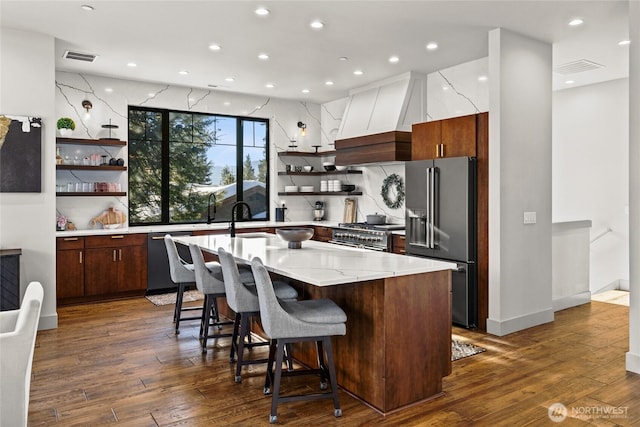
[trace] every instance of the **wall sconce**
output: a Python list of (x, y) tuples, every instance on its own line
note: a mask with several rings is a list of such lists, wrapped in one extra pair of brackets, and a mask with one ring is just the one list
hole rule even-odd
[(90, 115), (90, 111), (92, 108), (92, 103), (88, 100), (83, 100), (81, 105), (86, 111), (85, 115), (85, 119), (89, 119), (91, 117)]
[(306, 124), (302, 123), (304, 122), (299, 121), (297, 124), (297, 127), (301, 129), (300, 135), (303, 137), (307, 136), (306, 135)]

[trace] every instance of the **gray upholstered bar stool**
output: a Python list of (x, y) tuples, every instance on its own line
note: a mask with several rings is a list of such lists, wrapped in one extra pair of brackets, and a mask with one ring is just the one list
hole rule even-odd
[[(191, 316), (183, 317), (182, 311), (202, 310), (200, 307), (193, 307), (183, 308), (183, 298), (184, 292), (188, 286), (195, 283), (195, 272), (193, 264), (184, 261), (180, 256), (177, 250), (176, 245), (171, 235), (165, 234), (164, 239), (167, 252), (170, 270), (170, 274), (172, 281), (177, 285), (177, 293), (174, 313), (175, 333), (178, 334), (180, 333), (179, 329), (180, 321), (195, 320), (200, 320), (203, 316)], [(209, 262), (208, 267), (213, 267), (220, 264), (214, 262)]]
[(200, 335), (202, 346), (202, 353), (207, 353), (207, 342), (208, 338), (214, 338), (231, 337), (233, 333), (223, 333), (209, 334), (209, 329), (214, 326), (219, 328), (223, 325), (232, 325), (233, 321), (220, 321), (218, 311), (217, 302), (217, 298), (226, 297), (225, 288), (222, 275), (222, 268), (217, 262), (215, 266), (206, 266), (201, 249), (196, 244), (189, 244), (189, 248), (195, 270), (195, 280), (197, 288), (204, 294), (204, 298), (201, 321)]
[[(327, 299), (317, 299), (298, 301), (279, 301), (274, 293), (269, 274), (260, 259), (256, 257), (252, 261), (252, 268), (259, 298), (260, 314), (264, 331), (271, 339), (270, 351), (264, 390), (265, 394), (272, 393), (272, 401), (270, 417), (271, 424), (277, 422), (277, 407), (279, 402), (324, 399), (333, 399), (334, 407), (334, 416), (339, 417), (342, 413), (339, 402), (335, 368), (331, 344), (331, 336), (346, 334), (346, 313), (332, 301)], [(300, 370), (289, 372), (281, 372), (285, 345), (293, 342), (315, 341), (318, 355), (318, 369)], [(300, 375), (303, 374), (320, 374), (320, 390), (326, 389), (327, 379), (331, 382), (331, 392), (280, 397), (281, 376), (286, 375)], [(275, 361), (275, 374), (272, 370)], [(326, 363), (323, 355), (326, 351)]]
[[(260, 308), (255, 283), (248, 284), (242, 281), (238, 266), (232, 254), (219, 247), (218, 256), (222, 269), (226, 292), (227, 304), (236, 313), (234, 323), (230, 360), (234, 362), (234, 352), (237, 356), (235, 382), (239, 384), (242, 380), (241, 372), (242, 366), (267, 362), (267, 359), (255, 359), (245, 360), (244, 355), (245, 348), (249, 349), (258, 346), (270, 344), (266, 342), (250, 342), (250, 320), (252, 316), (258, 316)], [(285, 300), (296, 300), (298, 296), (297, 290), (285, 282), (281, 281), (274, 281), (273, 286), (276, 297)], [(293, 369), (290, 351), (287, 351), (287, 359), (289, 370)]]

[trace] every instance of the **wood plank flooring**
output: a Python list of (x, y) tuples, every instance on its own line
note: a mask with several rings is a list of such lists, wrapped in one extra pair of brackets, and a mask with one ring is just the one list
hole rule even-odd
[[(244, 369), (242, 384), (234, 384), (234, 366), (229, 361), (229, 339), (222, 339), (211, 343), (205, 356), (200, 352), (196, 322), (184, 323), (179, 336), (173, 334), (172, 306), (156, 307), (144, 298), (59, 308), (59, 329), (38, 332), (34, 359), (28, 425), (96, 426), (117, 423), (128, 426), (267, 426), (271, 399), (262, 394), (264, 365), (256, 365)], [(640, 376), (625, 372), (625, 353), (628, 349), (628, 307), (598, 302), (557, 312), (555, 322), (503, 337), (498, 337), (454, 328), (454, 334), (461, 339), (487, 348), (486, 352), (453, 362), (453, 373), (444, 380), (442, 397), (384, 416), (341, 391), (342, 418), (334, 418), (331, 401), (299, 402), (281, 405), (278, 414), (278, 425), (405, 426), (524, 426), (557, 425), (548, 418), (547, 408), (558, 401), (568, 407), (568, 417), (561, 425), (631, 426), (640, 424)], [(307, 390), (318, 385), (303, 376), (283, 380), (283, 390)], [(608, 417), (601, 413), (613, 407), (623, 414)], [(265, 356), (265, 349), (254, 349), (254, 355)]]

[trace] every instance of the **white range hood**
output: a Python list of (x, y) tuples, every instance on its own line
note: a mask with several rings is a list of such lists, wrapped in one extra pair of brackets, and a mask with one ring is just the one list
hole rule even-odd
[(359, 88), (350, 91), (349, 98), (336, 139), (346, 139), (393, 131), (411, 131), (412, 124), (426, 121), (426, 107), (427, 75), (413, 72), (409, 72), (393, 77)]
[(350, 91), (349, 98), (335, 142), (336, 154), (336, 164), (341, 165), (394, 161), (405, 161), (411, 159), (411, 130), (412, 124), (426, 121), (426, 105), (427, 75), (413, 72), (409, 72)]

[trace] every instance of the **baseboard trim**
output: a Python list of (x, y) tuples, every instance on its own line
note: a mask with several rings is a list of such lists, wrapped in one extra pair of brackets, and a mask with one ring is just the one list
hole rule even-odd
[(487, 333), (499, 336), (503, 336), (539, 325), (552, 322), (554, 321), (554, 310), (550, 308), (545, 310), (501, 321), (489, 318), (487, 321)]
[(41, 316), (39, 320), (38, 330), (58, 329), (58, 317), (57, 313), (54, 314), (45, 316)]
[(587, 291), (578, 294), (557, 299), (553, 300), (552, 304), (554, 312), (581, 305), (591, 302), (591, 291)]
[(626, 355), (626, 370), (630, 372), (634, 372), (635, 373), (640, 374), (640, 354), (633, 353), (631, 352), (627, 352)]

